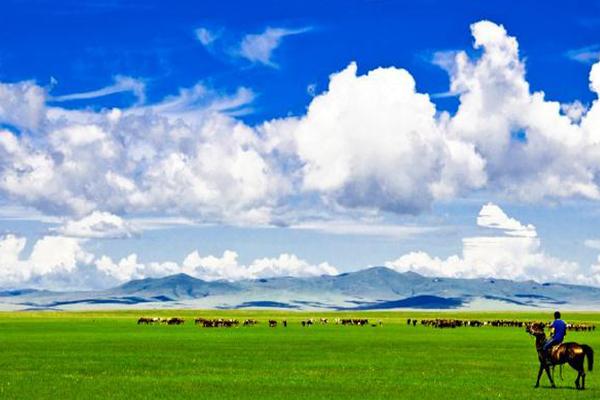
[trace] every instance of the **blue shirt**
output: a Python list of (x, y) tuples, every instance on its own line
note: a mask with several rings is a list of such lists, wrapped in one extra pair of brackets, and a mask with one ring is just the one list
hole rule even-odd
[(562, 341), (564, 338), (566, 334), (567, 326), (566, 322), (561, 319), (555, 319), (551, 325), (552, 328), (554, 328), (554, 334), (553, 339), (555, 340)]

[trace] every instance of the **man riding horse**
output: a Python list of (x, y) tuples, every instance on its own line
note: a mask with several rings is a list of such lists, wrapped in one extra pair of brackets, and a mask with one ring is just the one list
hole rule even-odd
[(554, 313), (555, 319), (551, 326), (554, 332), (553, 337), (547, 341), (543, 323), (536, 323), (528, 324), (526, 330), (528, 333), (535, 337), (535, 344), (540, 364), (537, 376), (535, 387), (539, 387), (541, 375), (545, 370), (552, 387), (556, 387), (550, 372), (550, 367), (557, 365), (567, 364), (577, 371), (578, 373), (575, 383), (577, 389), (584, 389), (586, 373), (584, 367), (584, 359), (587, 358), (589, 371), (593, 370), (594, 353), (592, 348), (585, 344), (580, 344), (572, 342), (562, 343), (566, 332), (566, 323), (562, 320), (559, 312)]
[(554, 314), (554, 320), (550, 326), (552, 335), (545, 343), (543, 347), (544, 353), (546, 357), (546, 361), (550, 359), (550, 354), (553, 347), (558, 345), (562, 343), (566, 334), (567, 329), (567, 325), (565, 321), (561, 319), (561, 314), (558, 310)]

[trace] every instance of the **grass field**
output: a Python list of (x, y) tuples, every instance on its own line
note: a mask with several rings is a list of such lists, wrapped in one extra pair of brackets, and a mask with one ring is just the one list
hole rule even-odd
[[(522, 328), (476, 328), (440, 329), (406, 326), (406, 317), (427, 318), (441, 316), (478, 319), (549, 319), (547, 314), (505, 313), (410, 313), (404, 312), (354, 313), (350, 316), (383, 321), (383, 328), (327, 325), (303, 328), (298, 322), (303, 318), (345, 316), (337, 313), (292, 313), (269, 311), (186, 311), (0, 313), (0, 399), (146, 399), (150, 398), (197, 399), (202, 398), (303, 399), (310, 398), (449, 399), (458, 398), (481, 399), (600, 399), (600, 372), (588, 373), (586, 392), (574, 391), (575, 372), (567, 366), (564, 371), (565, 380), (561, 382), (556, 369), (557, 390), (552, 390), (544, 376), (541, 389), (533, 389), (538, 365), (533, 340)], [(263, 322), (255, 327), (205, 329), (197, 327), (189, 319), (195, 316), (237, 318), (255, 318)], [(186, 317), (188, 321), (182, 326), (137, 326), (136, 319), (141, 315)], [(600, 358), (600, 330), (586, 333), (570, 332), (566, 340), (591, 344)], [(600, 314), (566, 313), (567, 321), (600, 323)], [(265, 321), (271, 317), (288, 320), (288, 327), (269, 328)]]

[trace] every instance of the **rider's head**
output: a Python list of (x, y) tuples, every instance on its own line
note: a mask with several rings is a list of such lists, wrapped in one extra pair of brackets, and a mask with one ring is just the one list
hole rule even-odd
[(559, 311), (555, 311), (554, 314), (554, 318), (556, 319), (560, 319), (561, 317), (561, 313)]

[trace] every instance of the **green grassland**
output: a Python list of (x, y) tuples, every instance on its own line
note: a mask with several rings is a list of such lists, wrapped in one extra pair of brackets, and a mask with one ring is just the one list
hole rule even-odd
[[(0, 399), (146, 399), (150, 398), (197, 399), (207, 398), (290, 399), (322, 398), (427, 399), (600, 399), (600, 372), (589, 372), (586, 392), (574, 391), (575, 372), (568, 367), (564, 369), (564, 381), (555, 373), (558, 389), (552, 390), (544, 376), (541, 389), (533, 389), (538, 364), (533, 339), (521, 328), (478, 328), (439, 329), (406, 326), (406, 317), (424, 318), (444, 316), (449, 318), (547, 320), (550, 314), (429, 312), (311, 313), (264, 311), (185, 311), (36, 312), (0, 313)], [(383, 327), (320, 325), (303, 328), (298, 321), (311, 317), (345, 317), (365, 317), (372, 321), (383, 320)], [(194, 326), (191, 318), (196, 317), (255, 318), (262, 322), (256, 327), (220, 328), (205, 329)], [(136, 321), (140, 315), (159, 316), (180, 316), (188, 319), (183, 326), (137, 326)], [(600, 358), (600, 329), (594, 332), (570, 332), (566, 339), (592, 345)], [(600, 313), (568, 313), (564, 316), (571, 322), (600, 323)], [(269, 328), (266, 322), (269, 318), (288, 319), (288, 327)]]

